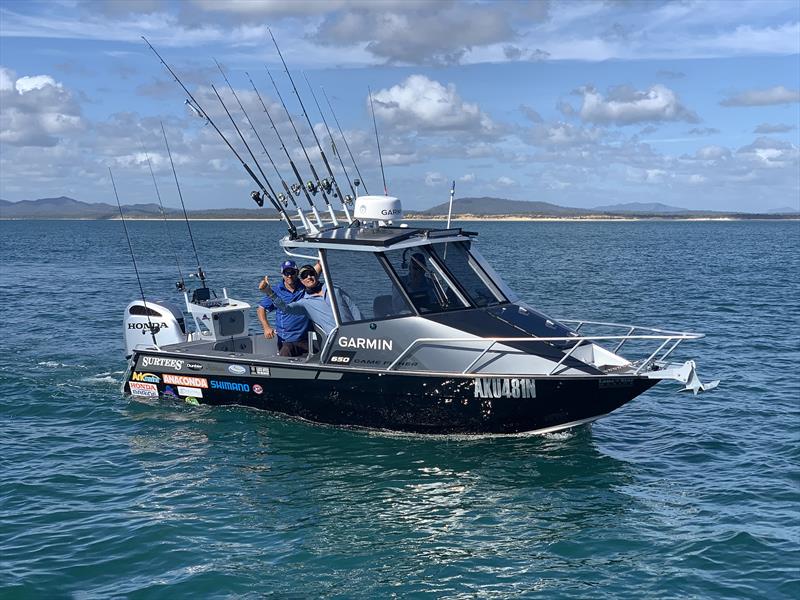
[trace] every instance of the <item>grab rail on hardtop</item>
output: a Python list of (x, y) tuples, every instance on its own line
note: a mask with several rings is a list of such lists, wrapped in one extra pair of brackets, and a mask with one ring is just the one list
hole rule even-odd
[[(561, 342), (575, 342), (547, 375), (552, 375), (571, 356), (573, 351), (585, 342), (620, 340), (617, 349), (627, 340), (662, 340), (661, 344), (637, 367), (632, 375), (638, 375), (642, 370), (655, 361), (664, 361), (677, 347), (682, 341), (702, 338), (705, 334), (685, 332), (672, 332), (643, 327), (632, 327), (635, 329), (657, 332), (659, 334), (639, 334), (587, 336), (538, 337), (534, 336), (520, 337), (499, 337), (487, 338), (465, 337), (439, 338), (417, 338), (408, 344), (396, 359), (387, 367), (385, 371), (394, 371), (398, 365), (418, 347), (424, 345), (441, 345), (456, 342), (486, 342), (487, 346), (479, 354), (460, 374), (474, 374), (473, 368), (497, 343), (516, 342), (542, 342), (546, 343)], [(581, 324), (609, 325), (627, 327), (632, 326), (615, 324), (584, 321)], [(672, 345), (657, 358), (656, 357), (671, 341)]]

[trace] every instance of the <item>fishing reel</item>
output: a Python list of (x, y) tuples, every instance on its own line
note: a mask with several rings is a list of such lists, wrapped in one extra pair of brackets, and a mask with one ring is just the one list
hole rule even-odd
[(330, 195), (332, 191), (332, 183), (326, 178), (320, 182), (320, 186), (325, 193)]
[(344, 199), (344, 201), (345, 205), (350, 206), (352, 206), (354, 201), (353, 197), (351, 195), (347, 194)]
[(302, 188), (299, 184), (295, 183), (293, 183), (290, 187), (291, 191), (295, 196), (299, 196), (300, 192)]
[(250, 195), (250, 196), (256, 203), (259, 207), (263, 207), (264, 201), (263, 197), (261, 195), (258, 191), (252, 191)]
[(278, 199), (284, 207), (288, 206), (288, 202), (286, 196), (282, 193), (278, 193), (277, 197)]
[(316, 195), (317, 194), (319, 189), (318, 187), (313, 181), (309, 180), (306, 184), (306, 188), (312, 195)]

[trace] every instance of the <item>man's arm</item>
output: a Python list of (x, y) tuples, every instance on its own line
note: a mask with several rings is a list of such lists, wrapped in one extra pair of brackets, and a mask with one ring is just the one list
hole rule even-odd
[(257, 314), (258, 318), (261, 323), (263, 330), (264, 337), (270, 339), (275, 336), (275, 332), (268, 322), (266, 314), (266, 310), (260, 304), (257, 308)]
[(264, 281), (266, 281), (265, 290), (267, 297), (277, 309), (289, 314), (306, 314), (306, 311), (302, 304), (302, 298), (291, 303), (287, 303), (275, 293), (269, 285), (269, 281), (267, 276), (265, 276)]

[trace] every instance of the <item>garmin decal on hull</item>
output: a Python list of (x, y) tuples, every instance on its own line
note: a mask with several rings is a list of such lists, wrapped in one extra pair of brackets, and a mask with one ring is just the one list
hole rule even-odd
[(144, 356), (142, 359), (142, 367), (154, 366), (170, 368), (179, 371), (182, 369), (184, 361), (183, 360), (149, 356)]
[(250, 392), (250, 386), (244, 383), (230, 382), (224, 381), (210, 380), (211, 389), (215, 389), (231, 391)]
[(338, 338), (337, 342), (340, 347), (362, 349), (389, 351), (391, 351), (393, 347), (393, 341), (384, 339), (354, 338), (343, 336)]
[(474, 398), (536, 398), (535, 380), (528, 378), (494, 378), (486, 379), (476, 378), (474, 381)]

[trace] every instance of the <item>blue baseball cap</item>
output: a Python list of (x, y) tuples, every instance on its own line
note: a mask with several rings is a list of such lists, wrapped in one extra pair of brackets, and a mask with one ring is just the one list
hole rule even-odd
[(285, 270), (289, 269), (292, 269), (297, 270), (297, 266), (295, 262), (291, 260), (286, 260), (281, 264), (280, 271), (282, 274)]

